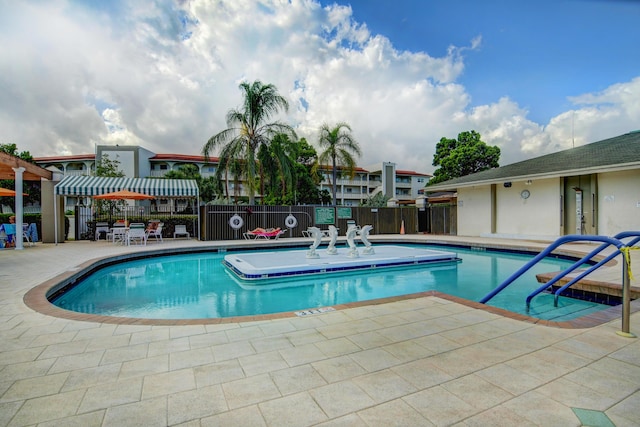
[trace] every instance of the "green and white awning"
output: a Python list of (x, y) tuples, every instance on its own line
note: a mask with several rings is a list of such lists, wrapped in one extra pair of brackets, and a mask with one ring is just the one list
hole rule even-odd
[(199, 197), (199, 193), (197, 184), (195, 180), (181, 179), (165, 179), (159, 178), (155, 179), (143, 178), (119, 178), (84, 176), (70, 176), (66, 177), (55, 186), (55, 195), (70, 196), (94, 196), (122, 190), (128, 190), (157, 197)]

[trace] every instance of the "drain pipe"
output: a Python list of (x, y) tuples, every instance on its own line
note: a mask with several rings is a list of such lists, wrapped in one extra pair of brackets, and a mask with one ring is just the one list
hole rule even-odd
[(622, 275), (622, 294), (623, 298), (622, 317), (622, 330), (615, 332), (620, 336), (628, 338), (634, 338), (637, 336), (630, 332), (630, 252), (631, 247), (621, 248), (622, 255), (622, 266), (623, 270)]

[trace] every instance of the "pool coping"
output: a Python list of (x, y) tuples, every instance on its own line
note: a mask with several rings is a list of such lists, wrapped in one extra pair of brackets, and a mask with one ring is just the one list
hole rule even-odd
[[(183, 319), (153, 319), (105, 316), (74, 312), (60, 308), (49, 302), (48, 297), (65, 286), (100, 268), (119, 261), (160, 256), (213, 251), (222, 252), (247, 249), (247, 244), (226, 242), (212, 245), (160, 249), (152, 248), (135, 253), (126, 253), (101, 257), (88, 260), (32, 288), (24, 295), (23, 300), (28, 307), (39, 313), (54, 317), (80, 321), (111, 324), (172, 326), (189, 325), (204, 325), (261, 321), (297, 317), (296, 311), (259, 315), (218, 318)], [(512, 312), (499, 308), (432, 290), (423, 292), (330, 306), (336, 310), (383, 304), (404, 300), (431, 297), (436, 297), (477, 309), (493, 313), (507, 318), (550, 327), (579, 329), (594, 327), (622, 317), (622, 305), (615, 306), (571, 320), (563, 321), (544, 320)], [(539, 248), (528, 248), (521, 245), (502, 242), (494, 244), (488, 243), (483, 244), (456, 242), (445, 242), (441, 240), (413, 239), (409, 236), (395, 239), (370, 239), (376, 243), (411, 243), (425, 245), (431, 244), (441, 246), (514, 251), (523, 253), (528, 252), (539, 252)], [(265, 242), (260, 247), (271, 248), (303, 247), (307, 245), (299, 241), (295, 242)], [(556, 255), (581, 258), (584, 254), (578, 251), (563, 249), (552, 253)], [(640, 299), (631, 302), (631, 313), (640, 311)], [(319, 310), (318, 306), (305, 310)]]

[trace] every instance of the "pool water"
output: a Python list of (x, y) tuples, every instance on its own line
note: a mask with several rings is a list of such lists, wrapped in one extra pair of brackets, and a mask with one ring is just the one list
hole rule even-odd
[[(373, 269), (349, 273), (333, 273), (286, 279), (269, 279), (258, 283), (241, 281), (223, 266), (224, 253), (200, 253), (158, 257), (130, 261), (109, 266), (93, 273), (73, 288), (57, 297), (52, 303), (61, 308), (78, 312), (110, 316), (155, 319), (181, 319), (220, 318), (296, 311), (433, 290), (475, 301), (479, 300), (532, 258), (528, 255), (457, 248), (445, 250), (455, 252), (463, 261), (455, 263), (384, 269)], [(608, 308), (604, 305), (561, 297), (559, 308), (553, 308), (553, 295), (542, 294), (533, 299), (530, 311), (526, 312), (525, 297), (540, 285), (534, 277), (538, 273), (559, 271), (571, 265), (571, 261), (548, 257), (491, 300), (489, 304), (514, 312), (550, 320), (567, 320)], [(416, 247), (439, 250), (443, 247), (421, 245)], [(282, 256), (287, 257), (287, 250), (282, 250)]]

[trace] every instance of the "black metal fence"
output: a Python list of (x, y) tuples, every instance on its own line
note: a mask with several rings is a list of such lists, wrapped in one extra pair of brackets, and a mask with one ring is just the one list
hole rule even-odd
[[(173, 237), (174, 227), (178, 224), (185, 225), (188, 232), (194, 237), (198, 237), (198, 219), (196, 214), (172, 213), (162, 213), (150, 211), (149, 207), (129, 206), (126, 209), (126, 218), (129, 223), (138, 222), (147, 224), (151, 221), (159, 221), (164, 223), (162, 233), (164, 237)], [(75, 216), (74, 231), (76, 240), (95, 240), (95, 226), (96, 222), (107, 222), (111, 227), (116, 221), (125, 219), (125, 208), (121, 208), (118, 212), (98, 214), (94, 213), (91, 208), (80, 206), (76, 206), (75, 211)]]

